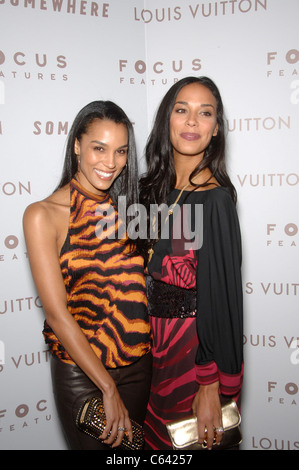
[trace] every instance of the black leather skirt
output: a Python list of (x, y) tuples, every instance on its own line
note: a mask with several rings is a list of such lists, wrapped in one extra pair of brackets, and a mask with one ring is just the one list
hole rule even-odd
[[(79, 430), (76, 425), (76, 420), (79, 409), (86, 399), (93, 396), (101, 396), (101, 392), (79, 367), (67, 364), (52, 356), (51, 359), (51, 368), (53, 389), (58, 415), (70, 450), (109, 450), (110, 447), (85, 434)], [(108, 370), (116, 384), (121, 397), (129, 413), (130, 418), (142, 425), (145, 417), (150, 388), (152, 365), (152, 356), (150, 352), (131, 365)]]

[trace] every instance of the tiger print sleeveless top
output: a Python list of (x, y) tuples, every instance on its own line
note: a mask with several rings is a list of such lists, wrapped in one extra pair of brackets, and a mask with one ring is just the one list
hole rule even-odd
[[(74, 178), (70, 184), (70, 219), (68, 233), (60, 254), (60, 264), (67, 295), (67, 303), (68, 309), (78, 323), (95, 353), (106, 367), (113, 368), (133, 363), (150, 350), (150, 329), (148, 319), (143, 260), (141, 256), (128, 256), (129, 247), (124, 244), (124, 240), (118, 239), (115, 235), (124, 222), (119, 218), (109, 195), (98, 196), (84, 189)], [(52, 354), (62, 361), (70, 364), (74, 363), (46, 321), (43, 334)]]

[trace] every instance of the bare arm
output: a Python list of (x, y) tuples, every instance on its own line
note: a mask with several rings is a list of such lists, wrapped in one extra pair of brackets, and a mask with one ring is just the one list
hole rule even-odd
[(102, 391), (107, 423), (102, 439), (106, 439), (111, 428), (111, 435), (107, 441), (110, 445), (117, 436), (114, 446), (119, 445), (124, 433), (118, 431), (118, 427), (126, 427), (129, 433), (129, 437), (132, 438), (131, 425), (127, 411), (119, 395), (114, 381), (92, 349), (87, 339), (67, 308), (66, 292), (60, 268), (57, 245), (57, 230), (45, 203), (37, 203), (28, 207), (25, 212), (23, 221), (25, 237), (32, 274), (45, 312), (47, 322), (73, 360), (95, 384)]

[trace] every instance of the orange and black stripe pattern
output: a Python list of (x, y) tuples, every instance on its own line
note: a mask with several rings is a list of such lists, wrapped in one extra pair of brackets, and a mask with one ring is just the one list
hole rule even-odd
[[(122, 223), (109, 196), (97, 196), (85, 190), (76, 180), (71, 180), (71, 202), (69, 231), (60, 255), (60, 263), (67, 294), (68, 309), (78, 323), (95, 353), (106, 367), (116, 367), (131, 364), (150, 350), (150, 328), (148, 320), (143, 260), (140, 256), (128, 256), (129, 247), (112, 234), (120, 233)], [(72, 360), (48, 325), (45, 322), (44, 337), (52, 353), (65, 362), (73, 364)]]

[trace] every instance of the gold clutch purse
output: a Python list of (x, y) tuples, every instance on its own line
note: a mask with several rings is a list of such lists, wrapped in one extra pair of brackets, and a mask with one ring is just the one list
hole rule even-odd
[[(106, 420), (102, 398), (98, 397), (94, 397), (87, 399), (81, 407), (78, 413), (76, 423), (79, 429), (88, 435), (100, 441), (99, 437), (103, 432), (106, 424)], [(144, 434), (141, 425), (131, 420), (133, 435), (132, 443), (125, 433), (121, 444), (119, 447), (126, 450), (142, 450), (144, 443)]]
[[(202, 450), (207, 448), (206, 443), (200, 444), (198, 442), (198, 436), (197, 419), (195, 415), (165, 424), (170, 437), (173, 448), (177, 450)], [(233, 400), (222, 406), (222, 419), (224, 431), (220, 445), (214, 446), (214, 449), (221, 450), (238, 445), (242, 442), (242, 437), (240, 428), (241, 418), (236, 404), (234, 400)]]

